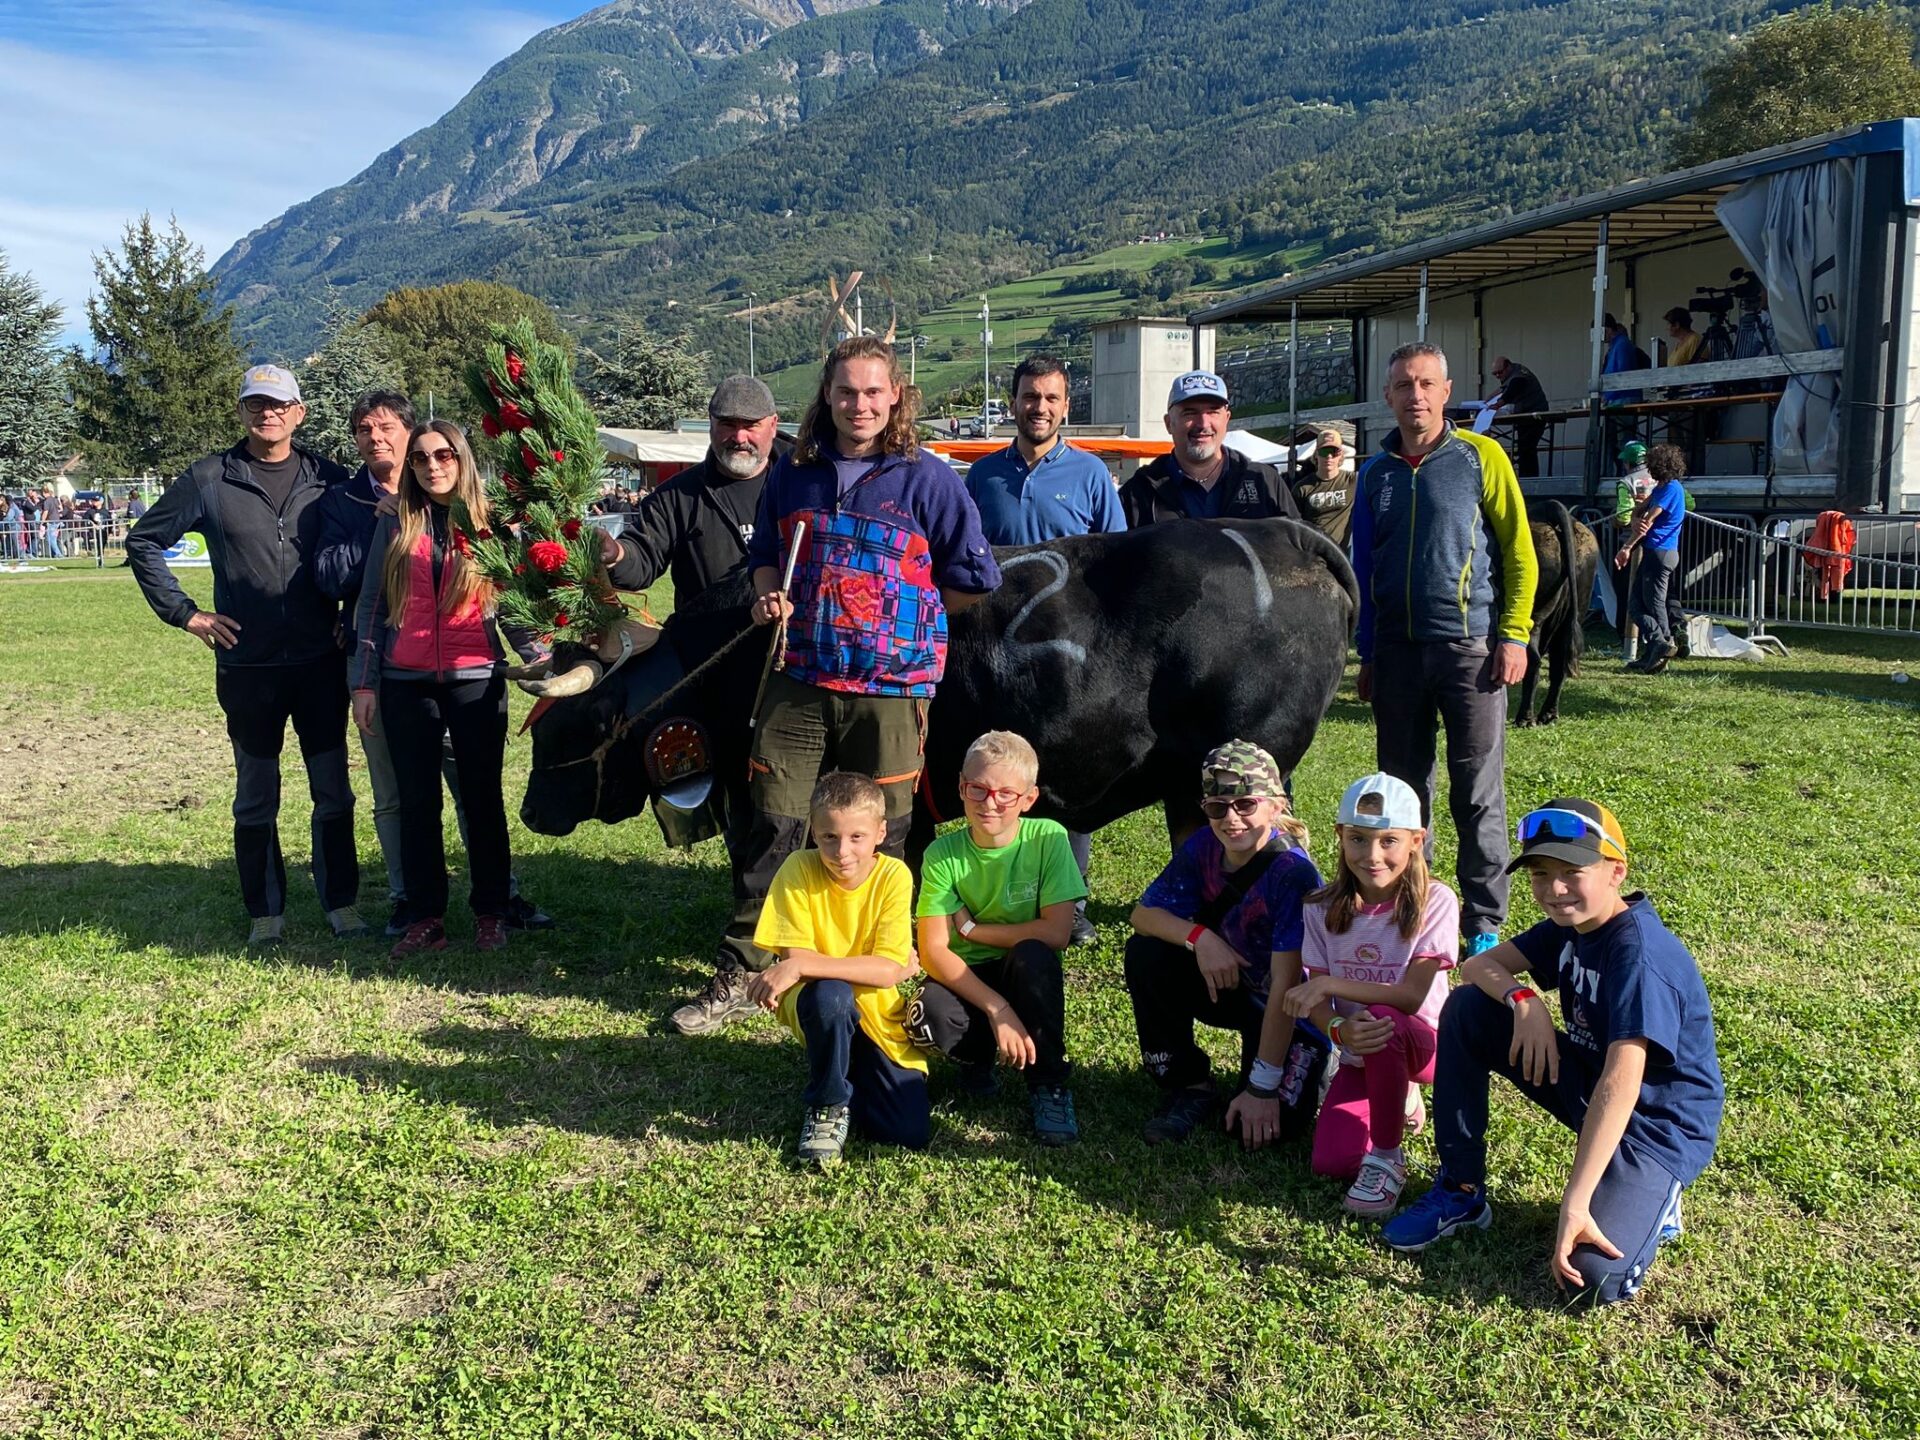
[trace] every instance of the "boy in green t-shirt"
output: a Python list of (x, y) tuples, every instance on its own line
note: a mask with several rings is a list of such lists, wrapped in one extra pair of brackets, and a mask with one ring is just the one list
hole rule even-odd
[(929, 978), (912, 1004), (907, 1027), (915, 1042), (964, 1063), (966, 1087), (976, 1095), (992, 1092), (995, 1055), (1025, 1071), (1036, 1138), (1046, 1145), (1066, 1145), (1078, 1140), (1064, 1041), (1064, 985), (1059, 951), (1069, 943), (1076, 901), (1088, 894), (1063, 826), (1051, 820), (1025, 818), (1037, 798), (1037, 756), (1027, 740), (1009, 731), (989, 731), (974, 742), (965, 756), (960, 787), (968, 825), (933, 842), (923, 861), (917, 925), (921, 963)]

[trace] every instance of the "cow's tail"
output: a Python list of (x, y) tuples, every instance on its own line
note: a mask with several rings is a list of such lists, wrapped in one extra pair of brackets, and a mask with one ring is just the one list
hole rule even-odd
[(1564, 613), (1568, 618), (1568, 675), (1577, 677), (1584, 652), (1584, 626), (1587, 598), (1577, 595), (1577, 573), (1574, 522), (1568, 507), (1558, 499), (1550, 499), (1562, 546), (1562, 582), (1566, 607)]

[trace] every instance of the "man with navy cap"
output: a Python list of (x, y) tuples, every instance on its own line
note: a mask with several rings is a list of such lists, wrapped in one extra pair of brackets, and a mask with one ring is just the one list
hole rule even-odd
[[(322, 494), (349, 478), (340, 465), (295, 445), (293, 436), (306, 413), (295, 376), (280, 367), (260, 364), (245, 371), (236, 414), (246, 436), (231, 448), (191, 464), (128, 535), (127, 558), (147, 601), (161, 619), (197, 638), (214, 652), (216, 695), (225, 714), (235, 760), (234, 843), (243, 899), (251, 919), (250, 945), (277, 945), (283, 940), (286, 873), (279, 840), (280, 756), (289, 719), (298, 735), (312, 798), (312, 872), (330, 928), (341, 939), (368, 933), (355, 908), (359, 880), (346, 745), (348, 702), (344, 658), (335, 638), (339, 604), (316, 585), (311, 562), (317, 543)], [(214, 610), (202, 610), (187, 596), (167, 565), (165, 552), (191, 530), (204, 536), (212, 569)]]
[(1172, 384), (1164, 423), (1173, 439), (1172, 452), (1141, 468), (1121, 489), (1120, 498), (1129, 529), (1177, 518), (1301, 518), (1293, 495), (1273, 466), (1251, 460), (1225, 444), (1231, 417), (1227, 388), (1217, 373), (1197, 369), (1178, 376)]

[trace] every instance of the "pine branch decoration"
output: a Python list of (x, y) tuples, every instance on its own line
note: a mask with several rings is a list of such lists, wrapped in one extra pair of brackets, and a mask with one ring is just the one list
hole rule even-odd
[(598, 491), (605, 460), (594, 415), (574, 382), (565, 352), (538, 339), (530, 322), (524, 319), (494, 328), (480, 359), (467, 365), (467, 386), (482, 412), (483, 445), (497, 467), (498, 477), (488, 484), (488, 502), (499, 530), (477, 528), (465, 507), (455, 505), (452, 517), (476, 566), (501, 590), (498, 606), (502, 620), (534, 630), (544, 639), (591, 645), (626, 618), (626, 611), (600, 568), (598, 543), (584, 519)]

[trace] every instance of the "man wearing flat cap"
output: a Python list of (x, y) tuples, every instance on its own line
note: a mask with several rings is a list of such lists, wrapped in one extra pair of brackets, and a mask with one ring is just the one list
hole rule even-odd
[(1128, 528), (1135, 529), (1163, 520), (1183, 518), (1301, 518), (1294, 496), (1273, 466), (1251, 460), (1225, 443), (1232, 414), (1224, 381), (1212, 371), (1196, 370), (1177, 376), (1171, 387), (1165, 423), (1173, 442), (1172, 452), (1139, 469), (1121, 489), (1120, 498)]
[[(355, 908), (359, 880), (346, 742), (348, 703), (344, 657), (335, 639), (339, 603), (317, 586), (313, 570), (322, 495), (349, 478), (341, 466), (294, 444), (293, 436), (306, 413), (294, 375), (276, 366), (260, 364), (245, 371), (236, 414), (245, 438), (228, 450), (205, 457), (186, 469), (128, 535), (127, 559), (150, 606), (160, 618), (194, 636), (214, 652), (216, 690), (235, 758), (234, 843), (243, 899), (251, 920), (250, 945), (277, 945), (283, 939), (286, 875), (277, 826), (280, 797), (280, 756), (289, 720), (298, 737), (312, 798), (312, 874), (329, 926), (340, 939), (368, 933)], [(213, 610), (200, 609), (167, 567), (166, 551), (190, 531), (203, 535), (213, 574)]]

